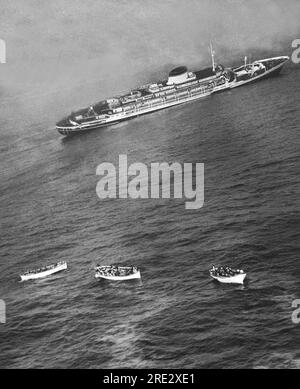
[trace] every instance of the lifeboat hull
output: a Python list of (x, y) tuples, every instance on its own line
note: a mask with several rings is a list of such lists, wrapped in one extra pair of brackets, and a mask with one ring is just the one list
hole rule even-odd
[(127, 275), (125, 276), (101, 275), (103, 274), (97, 273), (95, 274), (95, 278), (100, 279), (102, 278), (103, 279), (115, 281), (123, 281), (135, 279), (140, 279), (141, 277), (140, 271), (135, 272), (137, 273)]
[(211, 277), (221, 283), (232, 284), (243, 284), (246, 276), (246, 273), (243, 273), (239, 274), (229, 277), (222, 277), (216, 276), (211, 273), (210, 272)]
[(22, 274), (20, 275), (21, 281), (24, 281), (38, 279), (43, 278), (56, 273), (67, 269), (67, 263), (62, 263), (62, 264), (54, 268), (50, 269), (37, 273)]

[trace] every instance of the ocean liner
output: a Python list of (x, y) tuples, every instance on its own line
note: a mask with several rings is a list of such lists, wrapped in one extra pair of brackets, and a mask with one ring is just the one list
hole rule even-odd
[(60, 121), (56, 125), (56, 129), (63, 135), (69, 135), (113, 124), (162, 109), (204, 98), (213, 94), (218, 93), (255, 82), (273, 76), (278, 75), (284, 65), (290, 58), (286, 56), (275, 57), (259, 60), (251, 63), (247, 63), (247, 58), (242, 66), (235, 68), (224, 68), (224, 66), (215, 64), (214, 53), (211, 47), (212, 67), (193, 72), (188, 70), (186, 66), (181, 66), (174, 69), (170, 72), (167, 80), (161, 82), (144, 85), (123, 95), (118, 96), (98, 102), (84, 109), (78, 110)]

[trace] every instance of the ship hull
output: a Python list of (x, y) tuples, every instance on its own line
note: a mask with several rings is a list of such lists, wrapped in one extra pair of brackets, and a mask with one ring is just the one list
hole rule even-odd
[(247, 80), (234, 83), (235, 84), (231, 85), (230, 89), (232, 89), (249, 84), (253, 83), (270, 78), (278, 76), (282, 70), (285, 63), (285, 62), (278, 65), (262, 74), (252, 78), (252, 79)]
[(56, 126), (59, 133), (65, 136), (81, 133), (95, 129), (99, 129), (99, 128), (117, 124), (121, 122), (127, 121), (138, 117), (144, 115), (152, 113), (172, 107), (180, 105), (203, 98), (207, 97), (211, 95), (211, 93), (207, 93), (200, 96), (196, 96), (170, 103), (160, 106), (151, 108), (128, 115), (124, 115), (124, 117), (102, 123), (89, 123), (88, 125), (84, 125), (76, 127), (64, 127)]
[[(251, 64), (242, 66), (239, 68), (232, 69), (231, 73), (235, 76), (231, 81), (218, 82), (218, 77), (207, 77), (204, 81), (198, 80), (195, 89), (195, 81), (185, 85), (181, 90), (174, 89), (171, 99), (167, 100), (166, 95), (163, 89), (159, 91), (159, 103), (152, 103), (150, 99), (146, 104), (148, 107), (140, 107), (138, 101), (132, 104), (135, 106), (129, 112), (124, 110), (115, 114), (106, 115), (105, 118), (96, 116), (81, 123), (75, 123), (71, 120), (63, 122), (63, 125), (57, 124), (56, 128), (59, 133), (65, 136), (68, 136), (112, 125), (135, 118), (139, 116), (151, 113), (168, 108), (180, 105), (197, 100), (219, 93), (257, 82), (265, 79), (279, 75), (284, 65), (290, 58), (284, 56), (261, 60)], [(258, 64), (264, 68), (264, 70), (256, 73), (247, 72), (247, 67), (254, 67)]]
[(283, 68), (286, 62), (284, 62), (260, 75), (253, 77), (247, 80), (237, 81), (230, 83), (230, 85), (220, 86), (222, 87), (216, 88), (214, 89), (213, 94), (222, 93), (222, 92), (237, 88), (243, 86), (250, 84), (252, 84), (266, 79), (275, 77), (279, 75)]

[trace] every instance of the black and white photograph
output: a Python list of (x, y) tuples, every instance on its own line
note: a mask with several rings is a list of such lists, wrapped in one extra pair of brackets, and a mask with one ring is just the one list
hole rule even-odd
[(0, 0), (0, 221), (0, 370), (98, 370), (98, 383), (134, 386), (141, 384), (198, 384), (204, 370), (248, 370), (261, 369), (296, 370), (300, 368), (300, 246), (300, 137), (300, 0)]

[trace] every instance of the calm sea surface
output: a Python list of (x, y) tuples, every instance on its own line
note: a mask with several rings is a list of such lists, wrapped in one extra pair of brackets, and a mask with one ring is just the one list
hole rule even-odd
[[(111, 368), (124, 367), (147, 368), (158, 367), (189, 368), (300, 367), (299, 326), (291, 323), (292, 301), (299, 297), (299, 181), (300, 70), (287, 66), (279, 77), (182, 106), (141, 117), (134, 120), (64, 140), (52, 127), (58, 118), (52, 111), (35, 109), (34, 100), (31, 109), (22, 110), (21, 99), (27, 100), (26, 94), (14, 102), (13, 90), (0, 90), (1, 175), (0, 180), (1, 222), (0, 249), (0, 298), (6, 301), (7, 323), (0, 325), (0, 367), (17, 368)], [(96, 166), (102, 162), (112, 162), (117, 166), (119, 154), (127, 154), (129, 163), (138, 162), (201, 162), (205, 164), (205, 203), (202, 209), (189, 211), (184, 208), (185, 200), (99, 200), (96, 194)], [(142, 271), (142, 280), (122, 283), (99, 282), (94, 279), (93, 265), (117, 263), (138, 265)], [(248, 282), (243, 286), (222, 286), (209, 279), (208, 270), (212, 264), (226, 264), (244, 269), (248, 274)], [(19, 272), (64, 260), (68, 262), (68, 271), (38, 281), (19, 283)]]

